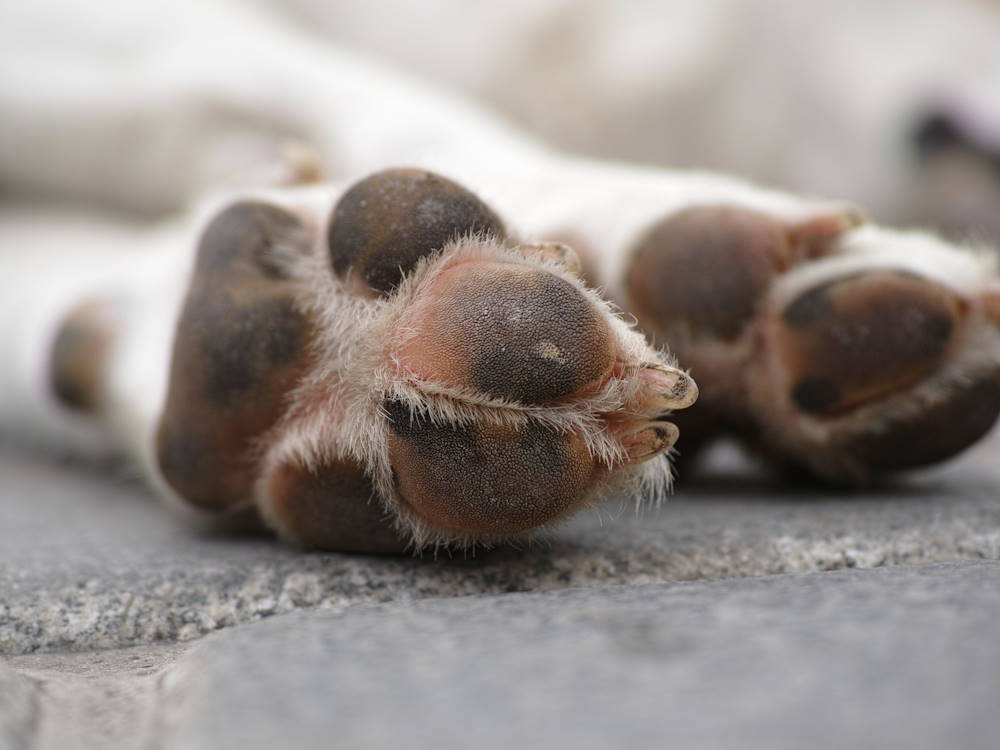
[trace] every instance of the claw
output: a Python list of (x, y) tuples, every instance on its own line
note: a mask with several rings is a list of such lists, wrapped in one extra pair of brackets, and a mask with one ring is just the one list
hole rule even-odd
[(670, 422), (659, 421), (642, 422), (628, 430), (621, 435), (620, 440), (627, 453), (629, 463), (633, 464), (642, 463), (666, 452), (675, 444), (680, 434), (677, 426)]
[(790, 229), (789, 234), (790, 243), (799, 259), (812, 259), (829, 254), (831, 245), (839, 236), (864, 224), (866, 219), (858, 210), (850, 208), (820, 214)]
[(699, 394), (698, 386), (692, 378), (680, 369), (657, 363), (643, 363), (639, 376), (646, 387), (640, 404), (645, 412), (654, 413), (687, 408), (694, 404)]
[(571, 247), (562, 242), (534, 242), (521, 244), (520, 249), (527, 255), (532, 255), (544, 260), (553, 262), (561, 266), (570, 273), (578, 277), (582, 277), (582, 263), (576, 251)]

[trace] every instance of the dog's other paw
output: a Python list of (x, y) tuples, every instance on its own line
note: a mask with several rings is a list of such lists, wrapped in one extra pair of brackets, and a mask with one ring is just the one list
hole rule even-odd
[(866, 227), (847, 236), (838, 244), (840, 253), (777, 282), (759, 322), (760, 343), (755, 366), (762, 376), (751, 383), (751, 399), (771, 442), (821, 475), (833, 480), (865, 481), (882, 474), (928, 465), (951, 457), (979, 440), (1000, 416), (1000, 322), (995, 313), (998, 286), (993, 256), (960, 253), (925, 235), (904, 235)]
[(763, 453), (780, 461), (796, 463), (831, 481), (866, 481), (883, 474), (945, 460), (977, 441), (1000, 415), (1000, 334), (997, 310), (998, 281), (991, 256), (959, 251), (924, 234), (907, 234), (862, 226), (852, 213), (833, 213), (794, 223), (734, 206), (705, 206), (677, 212), (649, 230), (634, 249), (626, 280), (628, 303), (646, 330), (668, 341), (701, 384), (704, 399), (679, 422), (687, 435), (706, 437), (728, 428), (748, 436)]
[(176, 338), (168, 399), (158, 436), (159, 469), (174, 493), (200, 508), (233, 509), (255, 501), (263, 517), (288, 538), (307, 545), (346, 551), (390, 552), (436, 544), (490, 543), (522, 535), (566, 516), (630, 482), (637, 495), (654, 496), (669, 484), (667, 454), (679, 435), (667, 415), (694, 402), (698, 391), (692, 380), (613, 313), (610, 306), (578, 280), (579, 263), (570, 249), (555, 243), (520, 243), (491, 209), (463, 187), (429, 172), (399, 169), (373, 174), (342, 193), (324, 223), (263, 202), (241, 202), (219, 213), (205, 231)]

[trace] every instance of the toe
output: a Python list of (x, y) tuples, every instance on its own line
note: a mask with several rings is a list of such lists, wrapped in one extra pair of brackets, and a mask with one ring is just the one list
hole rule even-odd
[(330, 221), (327, 237), (330, 259), (335, 273), (346, 280), (352, 274), (364, 290), (376, 295), (386, 295), (392, 292), (421, 259), (439, 251), (452, 241), (463, 236), (478, 235), (502, 238), (505, 232), (502, 222), (491, 209), (465, 188), (434, 173), (415, 169), (389, 169), (367, 177), (350, 188), (337, 203)]
[(542, 268), (497, 262), (469, 262), (453, 266), (434, 278), (408, 312), (406, 323), (412, 334), (395, 356), (405, 369), (420, 379), (460, 387), (466, 387), (489, 396), (527, 404), (538, 404), (594, 391), (610, 373), (616, 359), (615, 342), (603, 314), (576, 285)]
[(398, 554), (405, 551), (406, 543), (383, 508), (370, 481), (356, 462), (345, 459), (323, 461), (307, 467), (296, 461), (286, 461), (270, 470), (264, 482), (264, 495), (261, 501), (263, 515), (284, 537), (307, 547), (342, 552), (376, 554)]
[(94, 413), (100, 408), (104, 381), (116, 325), (113, 305), (105, 301), (92, 300), (76, 306), (62, 321), (52, 346), (49, 363), (49, 378), (52, 391), (62, 405), (72, 410), (87, 413)]
[(734, 205), (709, 205), (690, 208), (670, 215), (652, 227), (636, 244), (626, 278), (628, 302), (644, 329), (671, 342), (685, 339), (733, 342), (748, 328), (774, 279), (798, 261), (827, 253), (835, 239), (860, 221), (853, 212), (824, 212), (799, 223), (784, 222), (764, 213)]
[(287, 396), (307, 369), (311, 325), (295, 304), (293, 285), (271, 251), (278, 246), (297, 246), (305, 253), (309, 246), (298, 220), (284, 210), (265, 204), (239, 203), (221, 212), (207, 227), (200, 243), (194, 272), (175, 334), (166, 404), (158, 428), (156, 449), (159, 468), (168, 485), (183, 499), (199, 507), (217, 509), (248, 503), (256, 476), (252, 455), (253, 442), (276, 423), (287, 407)]
[(386, 404), (389, 426), (389, 454), (398, 495), (407, 509), (433, 529), (460, 538), (505, 537), (535, 529), (584, 505), (597, 466), (583, 440), (573, 434), (560, 432), (535, 423), (519, 428), (477, 424), (464, 427), (436, 424), (397, 401)]

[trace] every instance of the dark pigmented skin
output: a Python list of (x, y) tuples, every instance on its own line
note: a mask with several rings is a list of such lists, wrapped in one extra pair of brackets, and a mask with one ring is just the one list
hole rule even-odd
[(806, 376), (799, 380), (793, 388), (792, 397), (795, 402), (802, 410), (813, 413), (822, 413), (838, 404), (842, 397), (841, 390), (833, 379), (821, 376), (811, 377)]
[(302, 226), (294, 216), (274, 206), (246, 202), (226, 208), (207, 227), (199, 247), (195, 270), (176, 331), (166, 404), (157, 433), (157, 459), (165, 480), (183, 499), (201, 508), (220, 509), (249, 503), (256, 474), (253, 442), (277, 422), (287, 405), (286, 400), (307, 366), (310, 325), (293, 303), (293, 284), (274, 262), (271, 249), (279, 242), (284, 250), (299, 245), (305, 253), (308, 247)]
[(645, 330), (666, 336), (680, 324), (696, 338), (706, 337), (727, 340), (736, 339), (753, 317), (761, 299), (775, 276), (787, 266), (790, 252), (788, 234), (779, 222), (765, 215), (739, 207), (722, 205), (695, 207), (672, 214), (649, 230), (637, 244), (627, 276), (627, 287), (632, 308)]
[(854, 437), (842, 443), (841, 449), (872, 473), (886, 473), (924, 466), (945, 460), (971, 446), (990, 430), (1000, 414), (1000, 370), (989, 376), (982, 377), (971, 385), (958, 388), (944, 401), (909, 418), (891, 423), (884, 431)]
[(227, 275), (240, 268), (253, 271), (266, 278), (277, 279), (287, 279), (287, 273), (278, 260), (274, 249), (280, 245), (287, 245), (290, 240), (294, 243), (303, 231), (302, 223), (289, 212), (268, 204), (247, 201), (235, 204), (221, 211), (205, 229), (196, 260), (195, 273), (198, 277), (217, 274)]
[(873, 271), (848, 277), (810, 289), (793, 301), (780, 316), (776, 343), (792, 380), (791, 399), (802, 410), (815, 415), (835, 415), (913, 384), (942, 364), (951, 347), (964, 313), (962, 301), (940, 285), (917, 276), (893, 271)]
[(805, 328), (821, 322), (835, 314), (831, 298), (829, 293), (832, 287), (859, 278), (863, 273), (855, 273), (816, 286), (797, 297), (782, 313), (782, 319), (789, 327), (799, 329)]
[(304, 546), (330, 551), (371, 554), (400, 554), (406, 551), (406, 543), (395, 531), (375, 495), (373, 486), (359, 465), (348, 460), (326, 462), (311, 469), (292, 463), (279, 465), (267, 479), (267, 493), (271, 514), (285, 533)]
[(306, 345), (301, 315), (288, 297), (264, 298), (250, 305), (240, 305), (232, 296), (220, 290), (218, 296), (207, 295), (192, 311), (199, 319), (199, 329), (218, 335), (205, 335), (202, 340), (204, 361), (204, 394), (209, 401), (222, 408), (231, 407), (241, 400), (253, 396), (253, 391), (274, 372), (295, 362)]
[[(472, 331), (469, 348), (472, 382), (482, 392), (526, 403), (537, 403), (569, 395), (585, 385), (601, 377), (609, 367), (612, 358), (610, 337), (606, 326), (588, 301), (568, 282), (546, 273), (538, 273), (526, 279), (524, 285), (511, 288), (499, 282), (484, 281), (485, 292), (494, 310), (487, 320), (481, 319), (481, 326)], [(471, 316), (482, 301), (476, 299), (470, 285), (469, 296), (456, 300), (456, 304), (467, 309)], [(523, 327), (510, 324), (515, 310), (524, 315)]]
[(397, 490), (403, 501), (431, 526), (449, 534), (503, 536), (529, 531), (576, 509), (595, 473), (594, 463), (581, 439), (537, 425), (530, 425), (518, 430), (489, 426), (458, 427), (432, 424), (428, 419), (411, 414), (407, 406), (396, 401), (385, 404), (390, 423), (389, 444), (390, 458), (397, 480)]
[(546, 271), (505, 263), (462, 264), (441, 275), (428, 295), (432, 302), (412, 321), (419, 335), (408, 359), (415, 370), (427, 373), (430, 378), (472, 387), (485, 394), (523, 403), (543, 403), (572, 395), (600, 384), (614, 366), (615, 348), (607, 324), (593, 304), (572, 284)]
[(348, 190), (335, 207), (328, 229), (328, 245), (334, 272), (343, 279), (352, 269), (374, 292), (385, 295), (391, 292), (422, 258), (440, 249), (450, 241), (467, 234), (491, 235), (502, 239), (505, 233), (501, 220), (476, 196), (456, 183), (430, 172), (414, 169), (389, 169), (364, 178)]
[(60, 326), (51, 349), (48, 368), (50, 387), (59, 402), (67, 408), (84, 413), (95, 413), (99, 407), (102, 375), (110, 347), (111, 334), (106, 323), (102, 320), (97, 303), (82, 305), (69, 313)]

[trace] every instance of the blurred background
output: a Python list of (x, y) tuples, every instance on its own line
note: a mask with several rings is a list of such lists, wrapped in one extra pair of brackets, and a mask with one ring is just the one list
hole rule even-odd
[(835, 3), (812, 0), (514, 0), (500, 4), (439, 0), (367, 4), (291, 0), (279, 4), (301, 23), (338, 41), (421, 73), (489, 102), (519, 123), (569, 150), (660, 165), (728, 171), (789, 190), (853, 199), (884, 221), (930, 223), (954, 231), (1000, 236), (1000, 4), (981, 0), (839, 0)]
[[(673, 167), (726, 171), (776, 187), (855, 202), (876, 219), (893, 224), (933, 226), (955, 236), (1000, 242), (1000, 4), (993, 0), (645, 0), (505, 0), (502, 4), (453, 0), (337, 2), (322, 0), (258, 0), (250, 4), (273, 31), (369, 56), (473, 97), (559, 147), (583, 153)], [(0, 187), (6, 194), (102, 192), (107, 174), (87, 166), (83, 125), (74, 128), (82, 110), (115, 109), (126, 89), (139, 102), (148, 94), (137, 74), (163, 78), (162, 66), (144, 67), (172, 39), (213, 28), (221, 50), (226, 42), (202, 16), (226, 3), (103, 2), (77, 7), (65, 0), (43, 0), (0, 9)], [(165, 149), (157, 169), (181, 171), (193, 156), (175, 148), (191, 121), (190, 111), (159, 111), (151, 104), (146, 116), (130, 123), (127, 138), (142, 139), (147, 128), (150, 147)], [(49, 162), (76, 158), (83, 166), (70, 178)], [(32, 139), (59, 119), (56, 138), (43, 147)], [(245, 133), (234, 126), (229, 146), (222, 137), (214, 148), (225, 151)], [(211, 88), (212, 73), (202, 74), (201, 96)], [(296, 135), (297, 122), (272, 125)]]
[[(478, 99), (556, 145), (572, 151), (666, 166), (727, 171), (780, 188), (853, 201), (881, 222), (934, 226), (954, 235), (1000, 241), (1000, 3), (989, 0), (671, 0), (507, 0), (497, 3), (450, 0), (351, 2), (340, 0), (255, 0), (263, 24), (378, 59)], [(63, 0), (6, 6), (0, 17), (0, 135), (0, 190), (59, 193), (60, 172), (37, 179), (53, 149), (28, 147), (47, 117), (115, 105), (126, 75), (144, 70), (143, 57), (155, 57), (170, 38), (197, 36), (203, 15), (225, 3), (95, 3), (82, 10)], [(177, 131), (190, 127), (190, 112), (153, 112), (130, 127), (132, 138), (162, 131), (171, 115)], [(95, 60), (105, 66), (104, 87), (88, 80), (86, 102), (66, 111), (60, 98), (80, 98), (76, 76)], [(72, 158), (74, 122), (60, 122), (66, 143), (57, 158)], [(162, 162), (173, 169), (185, 153), (173, 152)], [(91, 182), (96, 193), (105, 175), (94, 172)], [(138, 86), (132, 98), (149, 94)]]
[(480, 98), (553, 143), (577, 152), (667, 166), (727, 171), (787, 190), (853, 200), (882, 222), (935, 226), (951, 234), (1000, 241), (1000, 3), (984, 0), (668, 0), (510, 0), (500, 3), (429, 0), (425, 2), (333, 3), (318, 0), (272, 2), (305, 27)]

